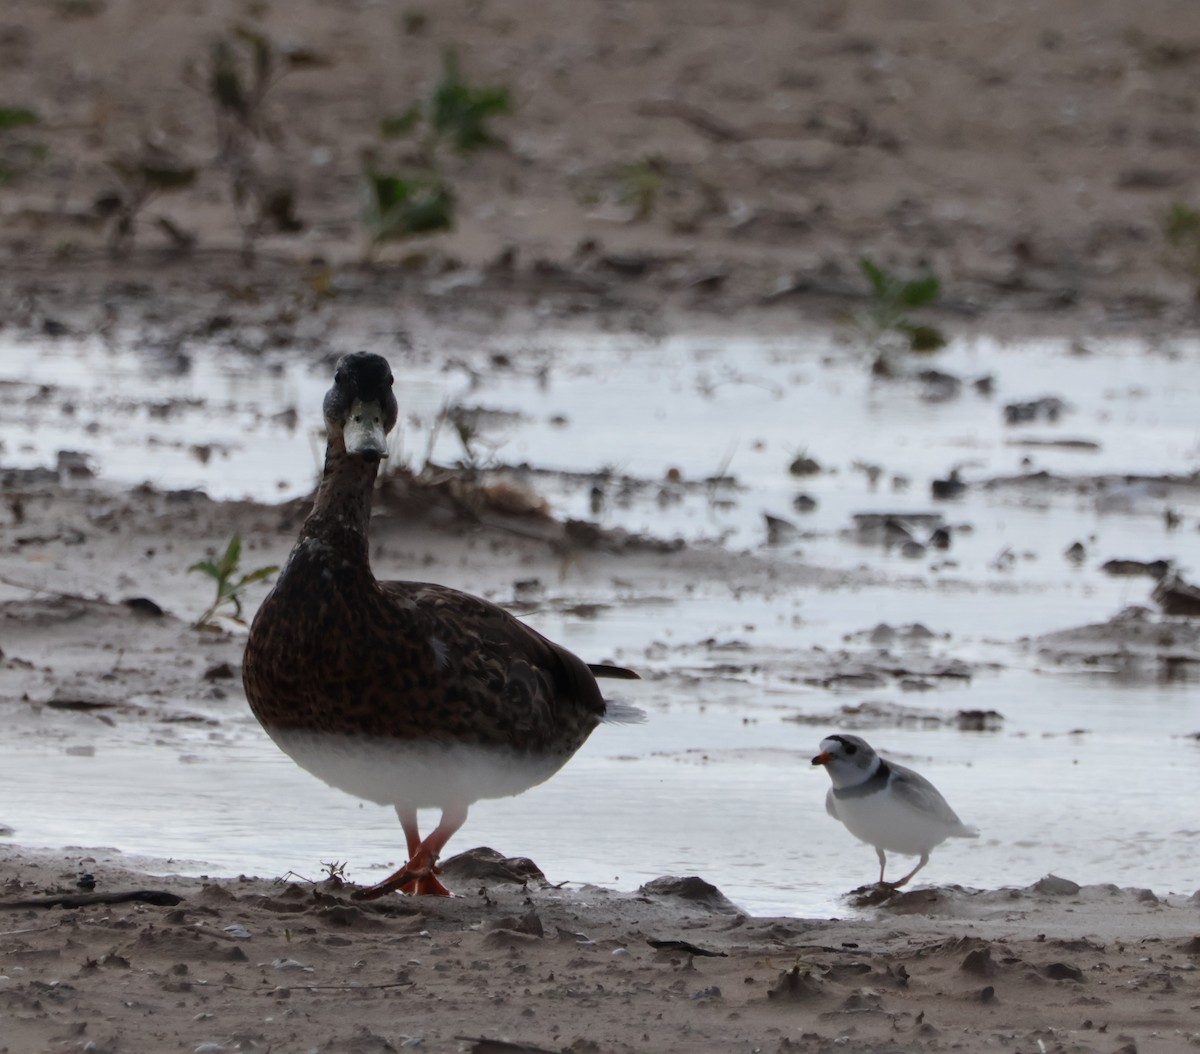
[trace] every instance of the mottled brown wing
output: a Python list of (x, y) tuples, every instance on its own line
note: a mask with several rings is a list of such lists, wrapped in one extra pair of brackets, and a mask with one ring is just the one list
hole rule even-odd
[(579, 657), (542, 636), (497, 605), (450, 588), (430, 583), (380, 582), (380, 592), (404, 615), (406, 646), (423, 657), (433, 676), (425, 681), (439, 697), (441, 719), (453, 726), (455, 738), (508, 744), (524, 751), (555, 752), (576, 750), (604, 715), (605, 703), (592, 673)]

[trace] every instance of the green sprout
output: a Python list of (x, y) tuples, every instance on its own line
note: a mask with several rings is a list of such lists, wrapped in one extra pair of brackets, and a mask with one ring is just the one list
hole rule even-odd
[[(247, 587), (255, 582), (264, 580), (277, 571), (278, 567), (274, 565), (264, 566), (240, 575), (241, 539), (235, 533), (231, 538), (223, 555), (217, 560), (201, 560), (189, 567), (188, 572), (200, 572), (212, 578), (216, 583), (216, 595), (214, 600), (193, 625), (194, 630), (220, 631), (222, 627), (217, 618), (223, 618), (238, 625), (243, 625), (241, 597)], [(232, 613), (219, 610), (230, 605), (233, 609)]]
[(434, 132), (463, 152), (471, 152), (486, 146), (494, 145), (499, 141), (490, 128), (491, 118), (511, 112), (511, 100), (509, 91), (505, 86), (472, 87), (462, 77), (456, 50), (448, 49), (443, 53), (443, 70), (428, 103), (428, 120)]
[(379, 159), (381, 149), (375, 146), (365, 151), (362, 165), (363, 203), (359, 214), (368, 237), (368, 260), (381, 243), (454, 228), (456, 198), (438, 157), (442, 147), (449, 146), (464, 154), (501, 142), (489, 126), (493, 117), (512, 111), (509, 89), (502, 86), (473, 87), (464, 79), (455, 50), (444, 51), (441, 76), (427, 98), (413, 103), (400, 113), (381, 119), (378, 132), (383, 142), (415, 135), (417, 148), (391, 171)]
[(379, 125), (382, 138), (392, 139), (418, 132), (423, 140), (422, 150), (430, 164), (440, 145), (447, 144), (462, 153), (471, 153), (483, 148), (498, 145), (501, 141), (491, 128), (492, 118), (512, 112), (511, 92), (504, 86), (472, 86), (463, 78), (457, 52), (448, 48), (443, 54), (443, 65), (440, 77), (426, 100), (414, 102), (398, 115), (385, 117)]
[(910, 279), (904, 279), (886, 270), (867, 257), (859, 259), (859, 266), (870, 287), (869, 302), (866, 308), (855, 316), (855, 323), (876, 344), (889, 335), (896, 334), (903, 338), (909, 351), (923, 353), (939, 350), (947, 343), (944, 334), (935, 326), (914, 322), (909, 316), (910, 311), (930, 304), (939, 296), (941, 285), (937, 277), (929, 273)]
[(34, 163), (44, 161), (48, 152), (45, 144), (31, 141), (21, 135), (10, 137), (4, 134), (41, 123), (37, 112), (25, 107), (0, 105), (0, 151), (0, 183), (10, 182), (33, 167)]
[(1172, 250), (1176, 262), (1192, 280), (1200, 282), (1200, 210), (1176, 201), (1169, 208), (1163, 220), (1163, 232)]
[(5, 131), (19, 127), (37, 124), (39, 119), (36, 113), (30, 109), (23, 107), (0, 106), (0, 131)]
[(660, 159), (648, 158), (644, 160), (624, 165), (619, 174), (621, 189), (620, 195), (622, 203), (631, 207), (633, 211), (632, 218), (635, 222), (648, 219), (654, 212), (664, 185), (664, 167)]
[(376, 170), (371, 161), (363, 161), (363, 202), (360, 214), (369, 239), (368, 256), (383, 242), (452, 229), (454, 220), (454, 196), (448, 185), (437, 176), (426, 172), (409, 178)]

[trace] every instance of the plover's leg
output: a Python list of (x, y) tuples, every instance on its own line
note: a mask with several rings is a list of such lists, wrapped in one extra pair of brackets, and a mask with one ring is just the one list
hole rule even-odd
[(929, 862), (929, 853), (922, 853), (918, 864), (907, 874), (898, 880), (888, 883), (893, 889), (897, 889), (905, 884)]
[(879, 884), (881, 885), (885, 884), (884, 879), (884, 873), (886, 865), (886, 856), (883, 850), (877, 847), (876, 848), (877, 857), (880, 864), (880, 871)]
[(467, 820), (468, 808), (466, 804), (457, 803), (443, 808), (442, 816), (437, 828), (421, 842), (403, 867), (380, 883), (354, 894), (354, 899), (375, 899), (387, 893), (406, 887), (415, 882), (412, 892), (449, 896), (449, 891), (435, 878), (436, 862), (444, 845)]

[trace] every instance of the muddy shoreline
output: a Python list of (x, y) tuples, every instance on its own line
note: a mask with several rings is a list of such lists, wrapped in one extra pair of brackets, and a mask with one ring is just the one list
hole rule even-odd
[(632, 895), (511, 880), (468, 859), (447, 868), (470, 891), (457, 898), (354, 903), (338, 879), (186, 879), (128, 870), (115, 854), (74, 851), (55, 856), (0, 847), (6, 872), (5, 900), (76, 889), (81, 872), (99, 892), (148, 887), (178, 903), (1, 909), (7, 1050), (32, 1051), (68, 1045), (86, 1049), (389, 1051), (407, 1048), (454, 1051), (788, 1050), (940, 1050), (947, 1042), (1086, 1051), (1189, 1049), (1196, 958), (1195, 903), (1161, 900), (1147, 891), (1079, 886), (1051, 876), (1035, 887), (982, 892), (954, 888), (918, 890), (871, 917), (819, 920), (747, 918), (700, 880), (661, 880)]

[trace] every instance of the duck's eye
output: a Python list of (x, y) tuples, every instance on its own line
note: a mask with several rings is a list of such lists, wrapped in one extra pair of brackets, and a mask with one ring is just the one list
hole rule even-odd
[(344, 377), (343, 371), (340, 368), (335, 371), (334, 380), (334, 384), (339, 384), (343, 381)]
[(387, 379), (388, 386), (393, 386), (393, 376), (390, 372)]
[(852, 744), (846, 744), (844, 750), (847, 755), (852, 755), (856, 753), (858, 749), (856, 745)]

